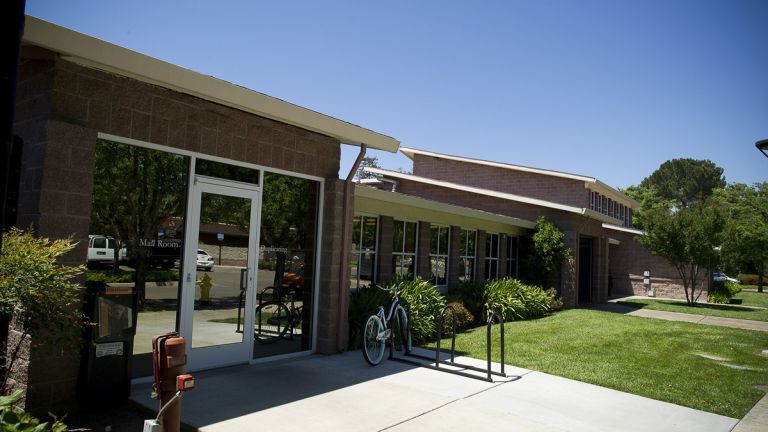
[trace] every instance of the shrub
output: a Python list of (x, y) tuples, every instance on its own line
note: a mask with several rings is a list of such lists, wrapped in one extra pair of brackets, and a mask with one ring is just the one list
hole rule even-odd
[(392, 302), (392, 293), (373, 287), (367, 287), (355, 291), (351, 294), (348, 313), (349, 331), (349, 335), (348, 346), (350, 350), (359, 349), (362, 345), (361, 337), (362, 331), (362, 327), (369, 316), (375, 313), (379, 306), (383, 306), (387, 309)]
[(479, 325), (485, 303), (484, 294), (484, 284), (480, 283), (464, 282), (453, 288), (449, 293), (449, 299), (453, 302), (458, 302), (462, 304), (474, 318), (473, 322)]
[[(469, 329), (475, 322), (475, 317), (464, 305), (464, 304), (458, 301), (454, 301), (447, 304), (455, 310), (457, 332)], [(449, 332), (451, 324), (450, 312), (446, 312), (444, 319), (444, 332)]]
[(436, 287), (429, 282), (418, 278), (411, 280), (405, 280), (396, 278), (386, 285), (389, 288), (395, 287), (399, 297), (409, 313), (412, 339), (414, 344), (419, 344), (432, 339), (436, 333), (436, 319), (442, 309), (445, 305), (445, 300)]
[(562, 297), (557, 297), (557, 292), (555, 288), (550, 288), (545, 290), (545, 294), (551, 298), (550, 311), (558, 311), (563, 310), (564, 306), (564, 302)]
[(738, 284), (732, 282), (716, 281), (712, 281), (712, 288), (709, 293), (707, 303), (724, 304), (729, 303), (732, 297), (742, 291), (741, 288)]
[(83, 316), (75, 305), (79, 302), (80, 286), (71, 279), (81, 273), (85, 267), (67, 267), (58, 264), (58, 259), (75, 247), (75, 243), (70, 240), (51, 240), (36, 237), (30, 232), (26, 233), (15, 228), (3, 233), (3, 254), (0, 258), (0, 313), (13, 316), (21, 335), (7, 347), (2, 362), (7, 365), (0, 389), (4, 390), (22, 345), (30, 335), (35, 335), (34, 344), (43, 344), (63, 352), (67, 348), (74, 354), (80, 346), (80, 328), (83, 322)]
[(16, 390), (11, 396), (0, 396), (0, 431), (6, 431), (29, 432), (63, 432), (68, 429), (66, 425), (57, 420), (50, 424), (47, 422), (43, 422), (22, 410), (13, 406), (21, 399), (23, 393), (21, 390)]
[(493, 311), (502, 315), (505, 321), (537, 318), (543, 316), (551, 310), (553, 299), (551, 292), (545, 292), (541, 287), (526, 285), (516, 279), (506, 278), (488, 281), (485, 288), (485, 307), (487, 311)]
[[(107, 283), (130, 283), (135, 281), (135, 272), (121, 270), (116, 273), (111, 270), (87, 270), (86, 275), (87, 281)], [(151, 270), (146, 272), (145, 280), (148, 282), (170, 282), (179, 280), (179, 272), (176, 270)]]

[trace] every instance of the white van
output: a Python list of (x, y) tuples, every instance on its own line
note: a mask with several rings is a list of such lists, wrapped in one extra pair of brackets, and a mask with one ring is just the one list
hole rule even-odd
[(96, 264), (101, 263), (108, 264), (113, 262), (114, 258), (114, 253), (115, 241), (112, 237), (108, 237), (101, 235), (89, 235), (89, 239), (87, 257), (88, 264)]

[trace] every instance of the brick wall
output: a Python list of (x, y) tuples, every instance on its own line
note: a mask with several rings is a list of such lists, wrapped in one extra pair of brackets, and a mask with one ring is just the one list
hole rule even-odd
[[(54, 238), (72, 237), (81, 244), (63, 260), (69, 264), (80, 264), (86, 261), (95, 146), (99, 132), (320, 177), (326, 179), (324, 227), (320, 274), (320, 313), (318, 319), (318, 349), (322, 352), (335, 352), (338, 315), (338, 292), (343, 286), (339, 278), (341, 225), (340, 188), (337, 182), (341, 144), (336, 139), (136, 80), (84, 67), (58, 59), (43, 50), (22, 51), (16, 104), (15, 133), (24, 140), (20, 189), (18, 225), (24, 228), (35, 226), (39, 234)], [(70, 363), (33, 348), (29, 350), (28, 367), (15, 377), (19, 386), (27, 388), (26, 407), (52, 409), (73, 404), (77, 374), (71, 371), (76, 362)]]
[(474, 163), (457, 161), (416, 154), (413, 161), (413, 171), (414, 175), (503, 192), (525, 196), (578, 207), (589, 207), (589, 194), (582, 181), (546, 175), (487, 166)]

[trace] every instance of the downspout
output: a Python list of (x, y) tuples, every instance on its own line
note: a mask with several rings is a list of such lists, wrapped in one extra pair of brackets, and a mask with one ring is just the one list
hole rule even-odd
[(345, 343), (347, 329), (349, 290), (348, 291), (349, 275), (350, 232), (352, 221), (352, 214), (350, 207), (352, 201), (351, 197), (353, 190), (354, 184), (352, 180), (366, 154), (367, 147), (365, 144), (361, 144), (359, 153), (345, 180), (342, 211), (341, 256), (341, 260), (339, 274), (339, 282), (340, 286), (337, 334), (337, 350), (340, 352), (346, 351), (347, 347)]

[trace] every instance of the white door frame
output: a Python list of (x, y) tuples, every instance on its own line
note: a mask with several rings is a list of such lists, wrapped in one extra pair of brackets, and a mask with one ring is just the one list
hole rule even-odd
[(257, 275), (258, 251), (260, 228), (261, 186), (203, 176), (195, 175), (190, 190), (190, 203), (187, 222), (185, 226), (185, 239), (180, 312), (180, 334), (186, 339), (187, 363), (187, 370), (191, 371), (237, 364), (249, 363), (252, 357), (254, 339), (252, 334), (244, 330), (242, 342), (208, 347), (193, 348), (192, 344), (197, 266), (196, 261), (199, 237), (201, 201), (202, 193), (207, 193), (251, 199), (250, 224), (247, 265), (248, 273), (246, 295), (244, 307), (244, 329), (253, 329), (253, 310), (255, 302), (255, 290)]

